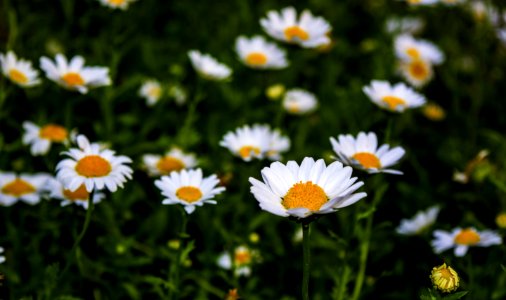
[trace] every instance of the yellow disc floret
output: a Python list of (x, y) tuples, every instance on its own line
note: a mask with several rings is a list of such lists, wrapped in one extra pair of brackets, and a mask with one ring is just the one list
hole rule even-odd
[(285, 36), (288, 41), (291, 41), (295, 39), (296, 38), (300, 40), (305, 41), (309, 39), (309, 34), (304, 30), (298, 26), (293, 26), (286, 28), (284, 31)]
[(180, 199), (185, 201), (189, 203), (192, 203), (197, 201), (201, 199), (203, 194), (199, 188), (191, 186), (184, 186), (179, 188), (176, 192), (176, 196)]
[(267, 56), (263, 53), (259, 52), (253, 52), (249, 54), (248, 54), (245, 59), (246, 63), (253, 66), (262, 66), (266, 64), (268, 60)]
[(3, 186), (1, 190), (3, 194), (12, 195), (10, 196), (18, 197), (27, 194), (33, 193), (37, 190), (34, 186), (27, 182), (19, 178), (16, 178), (16, 179), (9, 183)]
[(283, 198), (282, 204), (286, 209), (301, 208), (305, 208), (311, 211), (318, 211), (321, 207), (324, 204), (329, 200), (323, 189), (319, 186), (309, 181), (304, 183), (300, 182), (295, 184), (289, 189), (287, 193)]
[(9, 72), (9, 78), (14, 82), (20, 84), (24, 84), (28, 83), (29, 80), (27, 76), (23, 73), (16, 69), (11, 69)]
[(177, 171), (181, 170), (185, 167), (184, 163), (180, 160), (176, 158), (168, 156), (164, 156), (166, 157), (162, 157), (157, 163), (156, 166), (160, 173), (164, 174), (168, 174), (173, 171)]
[(63, 127), (58, 125), (53, 124), (49, 124), (45, 126), (44, 126), (40, 129), (39, 136), (42, 138), (55, 142), (62, 142), (66, 140), (68, 135), (68, 134), (67, 130)]
[(88, 200), (89, 198), (89, 193), (88, 193), (84, 184), (82, 184), (77, 190), (73, 191), (73, 192), (67, 189), (63, 189), (62, 194), (63, 192), (64, 197), (69, 200), (72, 201)]
[(398, 107), (396, 106), (404, 106), (406, 105), (406, 101), (401, 98), (394, 96), (386, 96), (382, 98), (383, 102), (384, 102), (388, 105), (389, 109), (394, 110)]
[(454, 240), (456, 244), (465, 245), (473, 245), (477, 244), (480, 240), (480, 235), (474, 230), (470, 228), (466, 229), (463, 229), (455, 236)]
[(107, 176), (111, 172), (112, 168), (110, 163), (106, 160), (100, 156), (96, 155), (90, 155), (84, 157), (78, 161), (75, 167), (76, 172), (81, 175), (85, 177), (100, 177)]
[(248, 158), (254, 154), (255, 155), (259, 155), (261, 151), (260, 150), (258, 147), (252, 146), (247, 145), (240, 148), (238, 152), (240, 156), (244, 159)]
[(85, 84), (85, 82), (81, 75), (79, 73), (73, 72), (69, 72), (62, 76), (62, 79), (67, 85), (72, 86), (80, 86)]
[(356, 160), (361, 164), (363, 168), (369, 169), (370, 168), (378, 169), (382, 166), (379, 159), (375, 154), (367, 152), (358, 152), (351, 157)]

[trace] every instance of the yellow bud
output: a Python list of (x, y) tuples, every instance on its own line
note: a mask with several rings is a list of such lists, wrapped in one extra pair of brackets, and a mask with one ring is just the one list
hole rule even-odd
[(276, 100), (278, 99), (284, 94), (285, 90), (285, 86), (281, 84), (276, 84), (267, 88), (265, 93), (268, 98), (272, 100)]
[(434, 103), (428, 103), (423, 107), (422, 111), (425, 117), (430, 120), (433, 121), (440, 121), (444, 119), (446, 114), (445, 113), (444, 109), (440, 106)]
[(443, 265), (433, 268), (430, 277), (435, 288), (443, 292), (448, 293), (455, 291), (459, 286), (460, 279), (456, 271), (452, 268), (443, 263)]
[(173, 240), (169, 240), (167, 244), (169, 248), (176, 250), (178, 250), (179, 249), (181, 244), (180, 240), (176, 239), (171, 239)]
[(506, 229), (506, 212), (502, 212), (498, 214), (495, 220), (498, 227), (504, 229)]
[(256, 233), (251, 233), (249, 236), (249, 240), (253, 243), (258, 243), (260, 239), (260, 236)]

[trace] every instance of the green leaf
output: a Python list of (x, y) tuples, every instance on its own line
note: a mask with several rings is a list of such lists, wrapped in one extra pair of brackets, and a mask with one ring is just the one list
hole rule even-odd
[(443, 297), (442, 299), (447, 300), (454, 300), (459, 299), (466, 295), (469, 292), (467, 291), (461, 291)]

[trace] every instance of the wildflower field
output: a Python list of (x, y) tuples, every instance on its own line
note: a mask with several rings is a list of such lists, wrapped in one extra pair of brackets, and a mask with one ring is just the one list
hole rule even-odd
[(0, 0), (0, 299), (72, 300), (77, 299), (305, 299), (423, 299), (506, 299), (506, 116), (506, 2), (453, 0), (276, 1), (34, 0)]

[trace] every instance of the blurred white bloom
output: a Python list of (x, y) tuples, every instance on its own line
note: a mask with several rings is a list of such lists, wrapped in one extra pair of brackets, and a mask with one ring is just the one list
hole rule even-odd
[(53, 124), (47, 124), (41, 127), (40, 127), (29, 121), (23, 122), (23, 127), (25, 130), (22, 139), (23, 144), (27, 145), (31, 145), (30, 151), (32, 155), (43, 155), (47, 154), (50, 149), (52, 143), (59, 143), (68, 144), (69, 140), (69, 134), (67, 130), (63, 127), (59, 125)]
[(271, 131), (270, 136), (269, 148), (266, 153), (267, 158), (274, 161), (279, 160), (282, 158), (281, 152), (282, 153), (288, 151), (291, 145), (290, 139), (286, 136), (282, 136), (280, 131), (277, 129)]
[(233, 256), (228, 252), (223, 252), (218, 258), (217, 262), (218, 266), (224, 269), (229, 270), (234, 269), (234, 276), (243, 276), (247, 277), (251, 275), (251, 266), (255, 258), (258, 254), (253, 250), (249, 249), (247, 246), (242, 245), (235, 248), (234, 251)]
[[(73, 204), (83, 207), (84, 209), (88, 209), (89, 204), (90, 192), (87, 191), (85, 185), (83, 184), (77, 189), (75, 191), (71, 191), (65, 188), (61, 182), (54, 178), (50, 178), (47, 183), (45, 188), (49, 193), (49, 197), (55, 199), (61, 199), (61, 207)], [(96, 190), (93, 194), (93, 203), (96, 204), (100, 202), (105, 196), (104, 194)]]
[(290, 113), (300, 115), (309, 113), (315, 110), (318, 105), (318, 101), (315, 95), (306, 90), (295, 88), (296, 89), (291, 89), (286, 92), (284, 96), (282, 104), (285, 110)]
[(22, 87), (31, 87), (40, 84), (40, 81), (38, 77), (38, 71), (32, 68), (32, 62), (21, 58), (18, 59), (15, 53), (11, 51), (8, 51), (7, 54), (0, 53), (0, 64), (3, 74), (10, 80), (14, 83)]
[(187, 99), (188, 96), (186, 91), (180, 85), (176, 84), (177, 85), (173, 85), (169, 88), (168, 93), (169, 97), (173, 98), (175, 101), (177, 105), (184, 105), (182, 104), (186, 103)]
[(141, 85), (138, 95), (146, 99), (146, 103), (148, 106), (152, 106), (156, 104), (161, 97), (162, 93), (162, 88), (160, 82), (156, 80), (151, 79), (146, 81)]
[[(0, 264), (4, 263), (6, 259), (5, 260), (5, 256), (1, 255), (0, 256)], [(0, 247), (0, 254), (3, 254), (4, 252), (4, 248), (2, 247)]]
[(414, 60), (423, 60), (435, 65), (441, 64), (445, 59), (444, 55), (440, 49), (436, 45), (429, 41), (421, 39), (414, 39), (411, 35), (407, 34), (401, 34), (396, 37), (394, 42), (394, 46), (397, 57), (402, 60), (408, 62)]
[(203, 54), (196, 50), (191, 50), (187, 53), (195, 70), (203, 77), (210, 80), (218, 80), (218, 81), (227, 79), (232, 75), (232, 71), (229, 67), (224, 64), (220, 63), (214, 58), (208, 54)]
[(418, 6), (428, 5), (432, 5), (438, 2), (440, 0), (406, 0), (406, 1), (409, 5)]
[(400, 225), (396, 228), (396, 232), (400, 234), (407, 235), (415, 235), (419, 234), (435, 223), (435, 222), (440, 210), (439, 206), (433, 206), (424, 211), (420, 211), (411, 219), (402, 219)]
[(387, 110), (400, 113), (405, 111), (407, 109), (419, 107), (425, 104), (426, 101), (424, 96), (414, 91), (414, 90), (403, 83), (398, 83), (392, 86), (388, 81), (373, 80), (369, 86), (364, 86), (363, 89), (364, 93), (369, 97), (371, 101), (380, 107)]
[(119, 9), (126, 10), (131, 3), (137, 1), (135, 0), (97, 0), (100, 1), (102, 5), (115, 9)]
[(474, 246), (485, 247), (502, 244), (502, 237), (497, 233), (495, 231), (489, 230), (478, 231), (473, 227), (463, 229), (458, 227), (449, 232), (441, 230), (434, 230), (434, 239), (431, 243), (435, 253), (438, 254), (448, 249), (455, 248), (454, 251), (455, 256), (462, 257), (467, 253), (469, 247)]
[(395, 34), (415, 34), (421, 32), (425, 25), (424, 19), (413, 17), (405, 17), (401, 18), (393, 17), (388, 19), (386, 23), (385, 28), (388, 33)]
[(150, 176), (168, 175), (173, 171), (179, 171), (185, 169), (193, 168), (197, 165), (197, 161), (193, 153), (186, 153), (177, 147), (173, 147), (164, 155), (147, 154), (142, 156), (143, 163), (147, 170)]
[(419, 59), (415, 59), (410, 61), (401, 61), (399, 64), (399, 69), (398, 69), (400, 73), (408, 83), (417, 88), (420, 88), (427, 84), (434, 76), (433, 67), (431, 63), (427, 61)]
[(40, 173), (31, 175), (25, 174), (16, 175), (15, 173), (9, 172), (0, 172), (0, 205), (6, 206), (10, 206), (16, 203), (20, 200), (30, 205), (34, 205), (40, 202), (43, 189), (50, 177), (50, 174)]
[(256, 69), (277, 69), (286, 68), (288, 64), (285, 51), (281, 49), (275, 44), (267, 41), (261, 36), (254, 36), (251, 38), (241, 36), (236, 39), (235, 49), (241, 61), (247, 66)]

